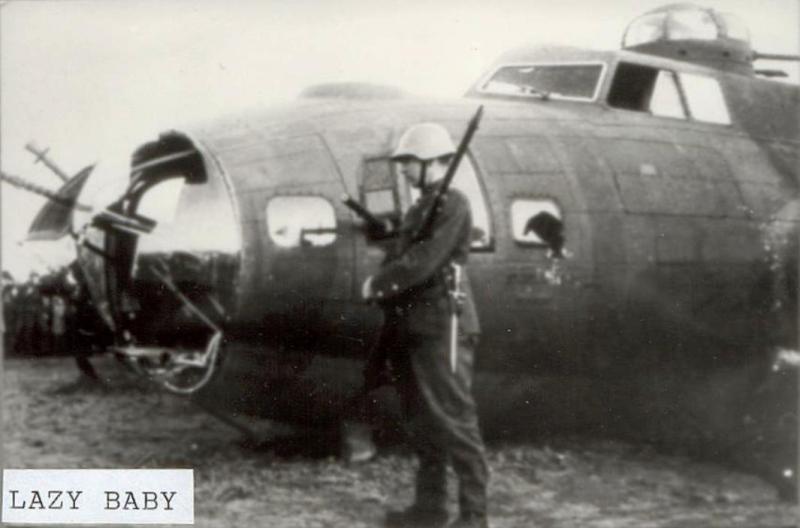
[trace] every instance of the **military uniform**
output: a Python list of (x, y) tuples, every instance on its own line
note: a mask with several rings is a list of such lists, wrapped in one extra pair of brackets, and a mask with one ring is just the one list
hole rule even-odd
[(395, 246), (372, 281), (372, 294), (385, 310), (385, 327), (375, 354), (382, 351), (389, 360), (404, 407), (411, 442), (419, 458), (419, 468), (416, 479), (416, 500), (414, 508), (446, 514), (446, 468), (449, 460), (459, 480), (459, 503), (462, 517), (486, 518), (488, 470), (472, 392), (474, 349), (480, 331), (466, 276), (462, 273), (462, 291), (469, 293), (461, 309), (457, 369), (452, 373), (449, 359), (451, 312), (446, 275), (450, 262), (464, 264), (468, 257), (472, 226), (470, 208), (466, 197), (459, 190), (449, 189), (439, 204), (435, 219), (427, 235), (415, 241), (415, 236), (435, 198), (437, 183), (423, 188), (421, 197), (407, 212), (399, 229)]

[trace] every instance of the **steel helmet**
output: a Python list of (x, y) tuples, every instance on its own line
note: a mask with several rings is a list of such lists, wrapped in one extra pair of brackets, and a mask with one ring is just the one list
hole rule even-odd
[(423, 123), (414, 125), (408, 128), (399, 139), (397, 146), (391, 157), (394, 160), (405, 157), (413, 157), (423, 161), (428, 161), (454, 154), (455, 148), (449, 133), (442, 125), (434, 123)]

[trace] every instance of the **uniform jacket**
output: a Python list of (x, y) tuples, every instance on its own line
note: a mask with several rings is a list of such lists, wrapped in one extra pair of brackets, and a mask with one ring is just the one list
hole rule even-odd
[[(373, 277), (372, 287), (375, 296), (381, 304), (403, 315), (423, 317), (425, 312), (436, 311), (449, 311), (448, 290), (445, 277), (451, 261), (464, 265), (468, 258), (471, 239), (472, 223), (469, 201), (458, 189), (449, 189), (440, 200), (434, 221), (424, 236), (415, 241), (415, 237), (435, 199), (437, 183), (424, 188), (421, 197), (406, 213), (397, 232), (394, 247), (388, 252), (386, 260), (377, 274)], [(461, 308), (460, 326), (463, 334), (476, 335), (481, 332), (469, 282), (465, 268), (460, 289), (468, 294)]]

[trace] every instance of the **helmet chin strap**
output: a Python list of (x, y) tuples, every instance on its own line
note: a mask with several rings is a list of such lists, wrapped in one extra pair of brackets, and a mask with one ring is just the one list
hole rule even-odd
[(420, 185), (420, 189), (423, 190), (427, 187), (427, 175), (429, 164), (432, 162), (429, 160), (420, 160), (421, 162)]

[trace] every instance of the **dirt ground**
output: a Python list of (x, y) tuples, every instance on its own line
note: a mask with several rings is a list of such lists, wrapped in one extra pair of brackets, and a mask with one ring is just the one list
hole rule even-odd
[[(308, 437), (304, 443), (289, 435), (267, 447), (255, 448), (244, 445), (239, 433), (198, 409), (187, 400), (141, 387), (111, 365), (101, 369), (107, 382), (103, 388), (78, 382), (79, 376), (71, 359), (52, 358), (35, 360), (6, 359), (2, 401), (5, 468), (194, 468), (195, 477), (195, 520), (199, 527), (379, 527), (386, 507), (402, 507), (410, 501), (414, 460), (400, 449), (390, 449), (368, 464), (346, 465), (335, 458), (330, 437)], [(573, 527), (600, 528), (781, 527), (798, 525), (798, 507), (778, 501), (775, 489), (757, 477), (683, 457), (663, 455), (646, 446), (575, 436), (551, 438), (526, 445), (492, 445), (488, 451), (492, 474), (490, 496), (492, 527)]]

